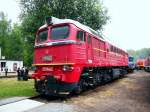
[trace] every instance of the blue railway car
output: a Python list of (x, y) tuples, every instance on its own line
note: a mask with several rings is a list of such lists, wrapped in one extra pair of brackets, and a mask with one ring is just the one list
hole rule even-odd
[(129, 56), (128, 59), (128, 70), (129, 72), (133, 72), (135, 68), (135, 64), (134, 57), (133, 56)]

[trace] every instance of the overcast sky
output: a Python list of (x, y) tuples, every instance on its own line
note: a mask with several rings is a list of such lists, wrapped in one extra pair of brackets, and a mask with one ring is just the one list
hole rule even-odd
[(19, 1), (18, 3), (19, 0), (0, 0), (0, 11), (3, 11), (6, 15), (7, 13), (8, 19), (11, 19), (13, 23), (14, 22), (17, 22), (19, 20), (18, 17), (18, 16), (20, 12), (19, 3), (18, 5)]
[(112, 41), (118, 45), (126, 49), (136, 49), (134, 50), (140, 49), (145, 47), (150, 48), (150, 0), (103, 0), (104, 2), (104, 6), (108, 8), (108, 14), (110, 17), (111, 18), (110, 21), (105, 27), (104, 35), (107, 37)]
[[(104, 34), (109, 40), (121, 47), (125, 49), (136, 49), (134, 50), (140, 49), (145, 47), (150, 48), (150, 0), (103, 0), (105, 8), (106, 6), (108, 10), (108, 14), (110, 17), (111, 18), (109, 22), (105, 27)], [(20, 12), (20, 10), (18, 2), (17, 1), (19, 0), (1, 0), (0, 3), (0, 11), (7, 13), (8, 17), (8, 18), (12, 20), (12, 22), (17, 22), (18, 20), (17, 18)]]

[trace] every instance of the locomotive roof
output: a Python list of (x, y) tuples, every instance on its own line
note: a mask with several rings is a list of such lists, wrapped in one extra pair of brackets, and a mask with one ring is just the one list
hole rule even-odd
[[(68, 19), (60, 19), (53, 17), (52, 16), (52, 21), (53, 25), (65, 23), (71, 23), (75, 25), (79, 28), (87, 32), (97, 36), (103, 39), (104, 39), (98, 32), (87, 26), (82, 24), (79, 22), (74, 20)], [(44, 25), (39, 28), (39, 30), (43, 28), (47, 27), (47, 24)]]
[[(79, 28), (87, 32), (96, 36), (97, 39), (98, 37), (102, 39), (101, 40), (105, 41), (105, 40), (98, 32), (87, 26), (80, 23), (80, 22), (70, 19), (60, 19), (53, 17), (51, 17), (51, 21), (53, 24), (53, 25), (66, 23), (70, 23), (75, 25)], [(39, 28), (39, 30), (44, 28), (48, 26), (49, 25), (45, 24)], [(108, 43), (114, 46), (115, 46), (117, 45), (113, 45), (111, 42), (110, 43), (108, 39), (107, 41)], [(121, 48), (120, 48), (120, 49), (124, 50)], [(125, 49), (124, 51), (126, 51)]]

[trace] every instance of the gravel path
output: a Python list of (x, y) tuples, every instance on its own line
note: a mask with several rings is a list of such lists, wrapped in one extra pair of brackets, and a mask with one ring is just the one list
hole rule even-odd
[(140, 71), (129, 74), (125, 78), (117, 80), (113, 82), (106, 85), (102, 86), (90, 91), (86, 92), (81, 95), (77, 97), (72, 98), (66, 103), (72, 104), (77, 106), (79, 108), (76, 108), (76, 112), (150, 112), (150, 73), (148, 73)]

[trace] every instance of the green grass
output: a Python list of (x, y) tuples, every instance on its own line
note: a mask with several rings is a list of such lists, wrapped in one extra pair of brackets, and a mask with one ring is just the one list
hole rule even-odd
[(15, 78), (2, 78), (4, 79), (0, 79), (0, 99), (5, 98), (17, 96), (34, 96), (36, 93), (34, 87), (34, 80), (31, 79), (27, 81), (17, 81), (17, 79)]

